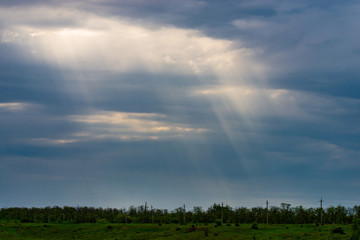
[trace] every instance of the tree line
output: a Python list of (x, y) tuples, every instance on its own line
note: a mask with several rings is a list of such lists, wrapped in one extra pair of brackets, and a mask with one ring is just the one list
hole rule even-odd
[(56, 223), (154, 223), (158, 224), (177, 223), (215, 223), (219, 224), (226, 223), (234, 223), (236, 224), (249, 223), (290, 224), (323, 223), (326, 224), (350, 224), (355, 220), (360, 218), (360, 206), (348, 207), (340, 206), (331, 206), (325, 209), (321, 208), (305, 208), (302, 206), (291, 207), (291, 204), (283, 203), (279, 206), (271, 206), (267, 208), (259, 207), (248, 208), (244, 207), (233, 208), (228, 205), (218, 204), (214, 204), (205, 210), (201, 207), (195, 207), (191, 210), (186, 210), (185, 207), (180, 207), (173, 210), (148, 208), (147, 204), (136, 207), (131, 205), (128, 209), (86, 207), (82, 206), (74, 207), (67, 206), (61, 207), (56, 206), (52, 207), (36, 208), (17, 207), (3, 208), (0, 211), (0, 220), (9, 222)]

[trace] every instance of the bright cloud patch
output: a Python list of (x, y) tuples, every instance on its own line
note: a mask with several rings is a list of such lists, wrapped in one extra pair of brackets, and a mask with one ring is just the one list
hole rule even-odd
[[(261, 64), (255, 62), (251, 59), (257, 52), (251, 49), (234, 47), (232, 41), (215, 39), (204, 36), (199, 31), (169, 27), (148, 27), (139, 25), (120, 19), (106, 18), (83, 12), (65, 9), (40, 8), (34, 9), (13, 10), (10, 16), (7, 9), (0, 9), (1, 19), (7, 22), (9, 26), (1, 34), (1, 41), (5, 43), (19, 44), (24, 53), (35, 59), (62, 67), (78, 70), (108, 70), (120, 72), (134, 71), (188, 73), (200, 75), (227, 75), (235, 73), (247, 74), (251, 72), (259, 72), (263, 71)], [(61, 26), (43, 26), (33, 20), (38, 18), (44, 12), (52, 12), (61, 18), (63, 12), (73, 24)], [(42, 22), (51, 21), (54, 17), (46, 13), (41, 17)], [(24, 20), (18, 23), (18, 18)]]
[(35, 138), (25, 141), (33, 144), (46, 145), (60, 145), (73, 143), (79, 141), (76, 139), (60, 139), (42, 138)]
[(223, 112), (226, 108), (231, 109), (245, 118), (255, 118), (272, 117), (270, 116), (316, 121), (321, 116), (339, 116), (353, 113), (352, 112), (351, 107), (344, 107), (354, 105), (360, 101), (341, 98), (335, 99), (331, 99), (311, 93), (285, 89), (275, 89), (254, 87), (233, 85), (231, 86), (222, 86), (204, 89), (195, 91), (195, 94), (199, 94), (209, 96), (212, 100), (216, 109), (222, 109)]
[(74, 135), (82, 140), (93, 139), (99, 139), (108, 138), (124, 140), (157, 140), (162, 138), (183, 137), (190, 134), (196, 134), (207, 131), (205, 128), (196, 128), (185, 125), (166, 122), (166, 116), (160, 114), (150, 113), (138, 113), (116, 112), (109, 112), (103, 111), (91, 115), (77, 116), (70, 118), (74, 121), (83, 123), (87, 125), (88, 132), (78, 133)]
[(18, 102), (14, 102), (12, 103), (0, 103), (0, 111), (1, 109), (8, 110), (23, 110), (26, 106), (28, 104)]
[(242, 29), (253, 29), (263, 27), (264, 27), (268, 24), (265, 21), (257, 20), (239, 19), (234, 21), (233, 22), (232, 24), (236, 27)]

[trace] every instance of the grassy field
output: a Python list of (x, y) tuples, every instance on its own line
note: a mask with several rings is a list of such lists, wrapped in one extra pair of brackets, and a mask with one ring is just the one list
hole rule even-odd
[[(170, 239), (175, 240), (209, 239), (219, 240), (244, 239), (257, 240), (264, 239), (268, 240), (289, 239), (328, 239), (332, 240), (345, 239), (349, 239), (351, 232), (351, 225), (329, 225), (315, 226), (314, 224), (294, 225), (283, 225), (277, 224), (273, 225), (259, 224), (257, 230), (251, 228), (252, 224), (240, 224), (240, 226), (230, 225), (216, 226), (215, 224), (203, 225), (186, 225), (164, 224), (161, 226), (153, 224), (56, 224), (39, 224), (29, 223), (25, 224), (15, 223), (0, 223), (0, 240), (34, 240), (45, 239), (47, 240), (74, 239), (121, 240), (132, 239), (136, 240), (149, 239)], [(335, 234), (331, 231), (340, 226), (346, 234)]]

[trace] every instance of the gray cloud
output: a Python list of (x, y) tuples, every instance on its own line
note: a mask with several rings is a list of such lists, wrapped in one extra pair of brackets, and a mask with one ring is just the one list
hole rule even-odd
[(174, 208), (183, 202), (205, 206), (217, 201), (227, 201), (233, 204), (262, 204), (265, 198), (272, 199), (274, 204), (286, 201), (313, 206), (321, 195), (331, 202), (353, 204), (359, 196), (353, 192), (353, 187), (358, 185), (359, 132), (358, 53), (358, 4), (352, 1), (340, 4), (336, 1), (296, 2), (264, 1), (163, 1), (95, 1), (1, 1), (0, 58), (0, 130), (2, 134), (0, 152), (0, 190), (5, 193), (0, 199), (4, 206), (74, 205), (123, 206), (151, 201), (164, 207)]

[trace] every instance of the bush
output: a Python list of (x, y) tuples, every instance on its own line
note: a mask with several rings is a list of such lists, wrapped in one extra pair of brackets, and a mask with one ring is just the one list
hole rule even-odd
[(179, 224), (181, 222), (177, 219), (173, 219), (172, 218), (171, 223), (175, 224)]
[(107, 220), (104, 218), (97, 218), (96, 221), (96, 223), (107, 223)]
[(215, 222), (217, 226), (221, 226), (222, 224), (221, 220), (220, 219), (216, 219)]
[(251, 229), (258, 230), (259, 228), (257, 223), (254, 223), (251, 227)]
[(191, 227), (186, 229), (186, 231), (187, 233), (196, 231), (197, 229), (197, 227), (193, 225)]
[(338, 227), (334, 229), (331, 231), (331, 232), (335, 234), (345, 234), (344, 229), (343, 231), (342, 227)]
[(209, 231), (210, 230), (206, 227), (202, 228), (202, 229), (204, 232), (205, 237), (208, 237)]
[(354, 222), (352, 226), (352, 234), (350, 238), (350, 240), (360, 240), (360, 221), (358, 220), (354, 221)]

